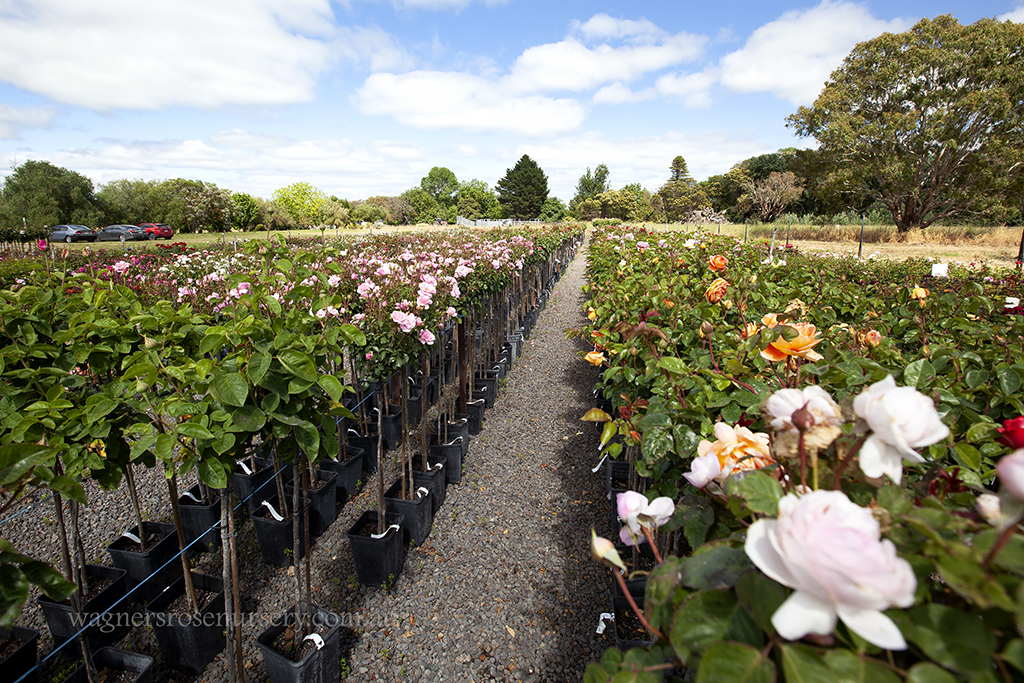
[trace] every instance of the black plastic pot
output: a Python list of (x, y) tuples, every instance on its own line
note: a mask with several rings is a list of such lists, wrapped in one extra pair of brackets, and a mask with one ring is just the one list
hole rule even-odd
[[(647, 579), (647, 575), (640, 575), (630, 579), (627, 575), (622, 576), (631, 595), (642, 600), (645, 594)], [(653, 569), (655, 562), (653, 551), (648, 543), (644, 543), (638, 546), (640, 557), (640, 569)], [(633, 548), (617, 543), (616, 548), (624, 562), (628, 565), (632, 565)], [(614, 596), (623, 596), (623, 591), (618, 581), (613, 574), (611, 578)], [(622, 570), (612, 569), (611, 572), (618, 572)], [(635, 570), (632, 566), (629, 567), (631, 572)]]
[(629, 462), (616, 461), (609, 458), (606, 462), (606, 497), (613, 502), (617, 502), (616, 494), (628, 490), (629, 475), (630, 467)]
[(249, 513), (253, 512), (269, 497), (274, 493), (274, 486), (268, 483), (272, 479), (274, 471), (272, 466), (257, 467), (256, 471), (247, 473), (239, 463), (236, 468), (233, 478), (233, 490), (238, 499), (245, 501)]
[(225, 601), (222, 578), (191, 571), (193, 583), (197, 591), (216, 593), (196, 615), (186, 615), (166, 612), (168, 608), (185, 593), (184, 577), (180, 578), (146, 607), (147, 624), (152, 628), (162, 655), (161, 662), (174, 668), (196, 676), (201, 675), (209, 663), (224, 649), (226, 644)]
[(340, 633), (341, 621), (339, 616), (313, 604), (310, 610), (314, 632), (322, 638), (323, 646), (308, 653), (302, 660), (295, 662), (272, 647), (274, 642), (297, 617), (295, 606), (289, 608), (288, 612), (275, 620), (272, 625), (257, 637), (257, 644), (262, 654), (267, 673), (272, 683), (332, 683), (340, 680)]
[[(12, 630), (0, 628), (0, 638), (22, 641), (16, 650), (0, 662), (0, 668), (9, 679), (15, 681), (23, 676), (37, 664), (37, 647), (39, 631), (37, 630), (15, 625)], [(24, 683), (35, 683), (38, 674), (34, 671), (24, 679)]]
[(400, 406), (389, 406), (387, 412), (382, 419), (382, 431), (385, 450), (393, 450), (402, 444), (402, 411)]
[(410, 394), (406, 402), (407, 411), (406, 420), (406, 424), (407, 428), (411, 428), (418, 424), (420, 420), (422, 412), (422, 402), (419, 390), (414, 391), (410, 390)]
[[(131, 630), (127, 601), (121, 601), (127, 590), (125, 570), (101, 565), (86, 565), (86, 576), (109, 580), (110, 584), (83, 606), (82, 614), (90, 618), (101, 615), (94, 625), (87, 627), (85, 634), (90, 651), (115, 644)], [(60, 645), (77, 634), (85, 624), (80, 624), (68, 601), (59, 603), (40, 597), (37, 601), (42, 610), (55, 645)], [(81, 656), (80, 648), (70, 643), (62, 652), (67, 656), (75, 660)]]
[[(292, 520), (290, 514), (285, 513), (285, 509), (278, 502), (276, 494), (268, 501), (280, 515), (286, 518), (282, 521), (278, 521), (269, 516), (265, 517), (255, 513), (252, 517), (258, 543), (264, 562), (279, 567), (291, 566), (293, 560), (293, 547)], [(301, 559), (305, 553), (304, 527), (302, 509), (298, 514), (300, 550), (298, 557), (294, 559)]]
[(357, 493), (359, 482), (365, 480), (363, 465), (364, 454), (363, 449), (348, 445), (346, 451), (349, 457), (345, 462), (327, 459), (321, 461), (320, 467), (325, 470), (333, 472), (337, 475), (336, 484), (336, 501), (343, 505)]
[[(109, 647), (103, 647), (92, 653), (93, 661), (97, 670), (107, 669), (132, 673), (131, 683), (150, 683), (154, 660), (149, 656)], [(66, 679), (66, 683), (86, 683), (88, 679), (84, 665), (78, 668)]]
[[(622, 620), (622, 615), (633, 612), (625, 596), (615, 596), (613, 599), (613, 612), (615, 615), (615, 637), (616, 647), (623, 652), (635, 647), (645, 647), (653, 644), (653, 640), (641, 639), (635, 639), (629, 636), (633, 634), (620, 634), (620, 627)], [(643, 611), (644, 605), (644, 600), (642, 596), (638, 598), (634, 597), (634, 600), (639, 608)]]
[[(360, 516), (355, 525), (347, 532), (353, 555), (358, 580), (361, 585), (389, 586), (397, 579), (404, 565), (407, 545), (401, 528), (404, 523), (404, 517), (399, 514), (387, 512), (384, 518), (388, 528), (382, 538), (374, 538), (360, 534), (366, 527), (375, 530), (378, 520), (378, 511), (366, 511)], [(390, 528), (396, 524), (399, 528)]]
[(431, 443), (450, 443), (459, 437), (463, 437), (461, 443), (463, 456), (467, 455), (469, 444), (469, 435), (468, 416), (459, 414), (455, 421), (449, 421), (445, 415), (440, 416), (441, 423), (432, 423), (431, 428)]
[(443, 445), (433, 444), (429, 446), (429, 457), (442, 457), (447, 461), (444, 470), (447, 484), (458, 484), (461, 480), (463, 455), (462, 441), (448, 445)]
[(485, 392), (480, 392), (474, 391), (472, 400), (467, 401), (468, 433), (475, 436), (482, 430), (482, 425), (486, 404)]
[[(406, 537), (406, 542), (419, 547), (430, 534), (433, 518), (433, 510), (432, 497), (428, 489), (427, 494), (415, 500), (408, 500), (400, 498), (402, 487), (402, 481), (398, 478), (385, 493), (385, 507), (387, 512), (403, 515), (404, 519), (403, 527)], [(406, 485), (415, 491), (421, 486), (413, 482)]]
[[(432, 456), (428, 454), (428, 464), (432, 469), (428, 472), (413, 469), (413, 476), (416, 487), (425, 486), (431, 491), (433, 514), (436, 514), (443, 503), (446, 496), (447, 480), (446, 475), (447, 459), (442, 456)], [(420, 454), (414, 454), (414, 464), (418, 465), (421, 458)]]
[(486, 403), (486, 408), (492, 408), (497, 394), (498, 382), (497, 372), (489, 370), (483, 373), (477, 373), (474, 380), (474, 385), (476, 390), (485, 392), (483, 393)]
[(360, 449), (364, 452), (362, 464), (363, 471), (369, 474), (375, 473), (377, 469), (377, 456), (379, 439), (376, 433), (376, 426), (371, 427), (368, 435), (364, 436), (350, 433), (347, 437), (348, 444)]
[[(336, 489), (337, 473), (323, 469), (319, 469), (317, 473), (318, 478), (322, 483), (318, 488), (307, 491), (310, 513), (310, 534), (315, 537), (322, 535), (336, 519), (336, 502), (337, 498)], [(290, 484), (285, 490), (290, 502), (293, 494), (293, 488)]]
[[(143, 521), (143, 527), (148, 534), (158, 533), (164, 536), (156, 545), (143, 552), (137, 552), (132, 549), (138, 547), (135, 542), (123, 535), (106, 547), (113, 565), (126, 571), (126, 585), (132, 600), (145, 603), (151, 600), (182, 575), (182, 566), (178, 555), (180, 550), (175, 525), (168, 523)], [(134, 526), (129, 532), (138, 535), (138, 529)]]
[(220, 535), (219, 526), (214, 526), (220, 521), (221, 513), (220, 504), (222, 496), (218, 495), (213, 503), (208, 505), (202, 505), (196, 502), (193, 498), (200, 498), (200, 490), (198, 484), (189, 490), (190, 495), (182, 495), (178, 500), (184, 538), (186, 545), (198, 540), (195, 544), (191, 545), (191, 549), (209, 552), (220, 546)]

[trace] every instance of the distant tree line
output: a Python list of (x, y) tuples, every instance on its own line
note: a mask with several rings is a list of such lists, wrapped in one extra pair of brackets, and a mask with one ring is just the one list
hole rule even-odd
[(922, 20), (906, 33), (888, 33), (857, 45), (831, 77), (812, 107), (802, 107), (786, 121), (799, 135), (816, 139), (817, 149), (788, 148), (739, 161), (726, 173), (695, 181), (682, 154), (670, 160), (666, 182), (654, 192), (634, 182), (612, 190), (609, 167), (602, 163), (585, 170), (568, 205), (549, 195), (548, 177), (526, 154), (492, 188), (482, 180), (459, 181), (450, 168), (433, 167), (416, 186), (397, 196), (374, 196), (355, 202), (328, 196), (305, 181), (275, 190), (270, 201), (221, 189), (210, 183), (182, 178), (163, 181), (119, 180), (95, 188), (87, 177), (42, 161), (28, 161), (15, 168), (0, 190), (0, 236), (43, 225), (165, 222), (182, 232), (267, 229), (383, 222), (391, 224), (454, 222), (459, 215), (470, 219), (615, 220), (630, 222), (686, 222), (708, 218), (769, 223), (788, 213), (817, 223), (848, 222), (855, 216), (889, 217), (901, 233), (940, 222), (980, 225), (1020, 225), (1024, 181), (1024, 25), (986, 18), (966, 27), (948, 15)]

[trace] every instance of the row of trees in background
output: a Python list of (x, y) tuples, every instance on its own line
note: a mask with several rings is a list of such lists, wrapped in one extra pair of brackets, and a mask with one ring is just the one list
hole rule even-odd
[(357, 202), (330, 196), (307, 182), (296, 182), (275, 191), (269, 200), (220, 188), (214, 184), (195, 180), (177, 179), (161, 181), (121, 179), (100, 186), (98, 191), (88, 177), (45, 161), (28, 161), (14, 168), (0, 191), (0, 227), (9, 231), (25, 228), (35, 234), (41, 227), (65, 223), (99, 226), (117, 223), (165, 222), (180, 232), (278, 230), (310, 226), (348, 226), (364, 223), (410, 224), (444, 222), (454, 224), (458, 215), (471, 219), (538, 219), (553, 222), (562, 219), (567, 209), (557, 198), (549, 198), (547, 174), (528, 156), (524, 155), (493, 189), (479, 178), (460, 182), (451, 170), (434, 166), (418, 185), (397, 196), (373, 196)]
[(449, 168), (435, 167), (414, 187), (397, 196), (378, 196), (352, 202), (328, 195), (301, 181), (275, 191), (270, 201), (229, 191), (201, 181), (178, 179), (163, 181), (119, 180), (94, 189), (88, 177), (39, 161), (29, 161), (13, 170), (0, 194), (0, 228), (69, 222), (93, 225), (121, 222), (165, 221), (181, 231), (279, 229), (310, 225), (349, 225), (361, 222), (398, 224), (452, 222), (460, 215), (472, 219), (617, 219), (630, 222), (682, 222), (716, 220), (772, 222), (788, 212), (816, 222), (840, 222), (853, 216), (890, 217), (901, 233), (940, 221), (996, 225), (1021, 223), (1024, 170), (1024, 25), (987, 19), (963, 27), (950, 15), (922, 21), (903, 34), (886, 34), (857, 45), (827, 83), (812, 107), (801, 107), (787, 122), (799, 135), (817, 139), (818, 149), (787, 149), (742, 160), (725, 173), (695, 182), (682, 155), (671, 160), (667, 181), (653, 193), (636, 182), (612, 190), (609, 168), (603, 163), (585, 171), (568, 206), (549, 194), (547, 175), (525, 154), (492, 189), (482, 180), (459, 181)]

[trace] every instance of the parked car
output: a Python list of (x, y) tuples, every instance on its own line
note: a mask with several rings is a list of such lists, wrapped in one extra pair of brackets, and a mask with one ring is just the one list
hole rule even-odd
[(135, 241), (148, 239), (148, 234), (145, 230), (134, 225), (122, 224), (115, 224), (104, 227), (97, 234), (98, 241), (119, 241), (123, 243), (127, 241)]
[(147, 233), (147, 239), (154, 240), (158, 238), (171, 239), (173, 236), (173, 231), (167, 224), (161, 223), (143, 223), (138, 225), (139, 228), (143, 228)]
[(97, 240), (97, 233), (86, 226), (70, 224), (57, 225), (52, 227), (48, 240), (51, 242), (65, 242), (70, 243), (78, 241), (87, 241), (91, 242)]

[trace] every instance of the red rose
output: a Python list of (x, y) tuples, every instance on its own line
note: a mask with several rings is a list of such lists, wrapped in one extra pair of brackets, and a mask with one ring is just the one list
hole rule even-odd
[(997, 428), (1000, 435), (998, 439), (999, 442), (1013, 449), (1020, 449), (1024, 448), (1024, 416), (1010, 419), (1004, 421), (1003, 425)]

